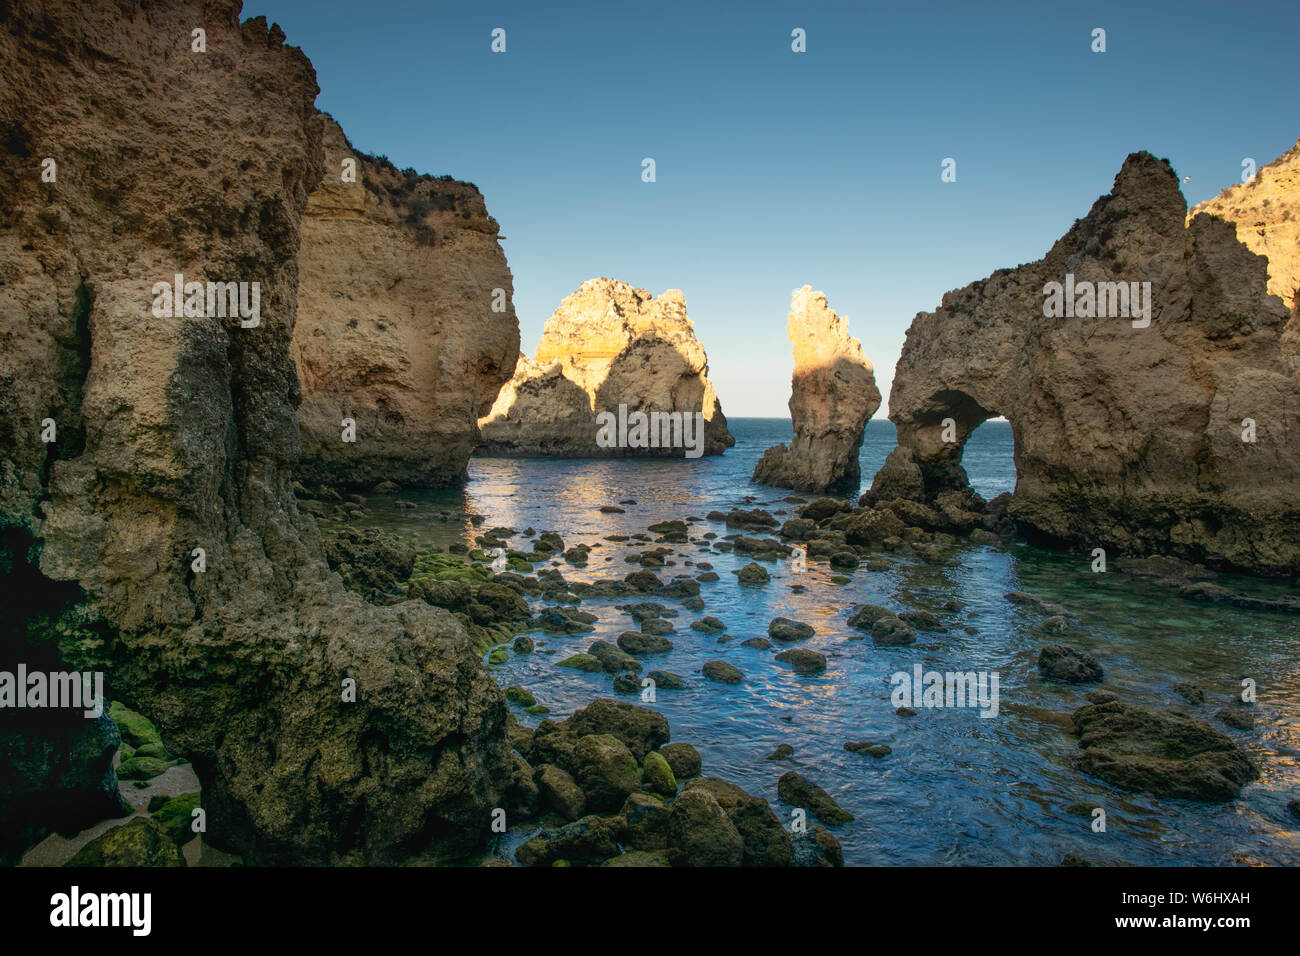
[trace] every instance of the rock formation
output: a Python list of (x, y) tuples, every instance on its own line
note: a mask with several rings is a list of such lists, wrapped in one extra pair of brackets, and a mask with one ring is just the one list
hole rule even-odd
[(795, 435), (790, 444), (770, 447), (756, 466), (752, 481), (806, 492), (857, 491), (860, 479), (859, 451), (866, 423), (880, 406), (881, 396), (875, 384), (872, 363), (864, 356), (859, 340), (848, 336), (847, 321), (830, 309), (824, 294), (805, 285), (793, 295), (787, 326), (795, 361), (789, 404)]
[(615, 446), (605, 447), (597, 443), (597, 414), (606, 411), (618, 416), (620, 404), (629, 413), (703, 413), (705, 454), (718, 454), (735, 444), (708, 376), (707, 356), (696, 338), (681, 291), (669, 290), (657, 297), (615, 279), (590, 279), (563, 301), (547, 322), (533, 362), (522, 356), (510, 382), (503, 388), (489, 414), (482, 419), (483, 454), (528, 457), (609, 457), (635, 455), (681, 455), (680, 448)]
[[(304, 483), (366, 488), (386, 479), (407, 487), (439, 487), (463, 481), (466, 462), (479, 441), (477, 421), (491, 406), (502, 384), (509, 380), (519, 348), (519, 329), (511, 300), (512, 278), (483, 198), (474, 185), (395, 169), (390, 162), (353, 150), (336, 122), (325, 114), (319, 115), (326, 175), (310, 196), (303, 220), (298, 318), (291, 347), (304, 397), (298, 411), (303, 450), (296, 473)], [(346, 417), (356, 422), (355, 442), (343, 442), (341, 423)], [(345, 181), (348, 160), (355, 161), (355, 181)]]
[[(1186, 224), (1186, 204), (1169, 163), (1141, 152), (1127, 157), (1112, 189), (1040, 261), (1005, 270), (946, 295), (937, 312), (918, 314), (908, 331), (889, 402), (900, 442), (872, 483), (869, 501), (927, 500), (968, 486), (960, 461), (964, 442), (978, 424), (1001, 413), (1012, 424), (1018, 480), (1009, 513), (1023, 528), (1060, 544), (1134, 554), (1167, 554), (1201, 563), (1276, 574), (1300, 572), (1300, 380), (1287, 366), (1280, 341), (1290, 310), (1267, 290), (1267, 261), (1239, 242), (1231, 224), (1200, 214)], [(1122, 310), (1117, 286), (1090, 284), (1124, 282), (1134, 301)], [(1071, 297), (1069, 313), (1048, 319)]]
[[(379, 608), (346, 591), (326, 565), (316, 524), (297, 508), (290, 486), (298, 455), (297, 378), (289, 353), (296, 309), (301, 215), (324, 169), (314, 72), (307, 58), (261, 17), (240, 24), (235, 0), (95, 1), (59, 5), (17, 0), (0, 8), (0, 308), (0, 601), (10, 625), (0, 635), (8, 656), (21, 656), (24, 642), (79, 668), (104, 671), (108, 695), (152, 717), (171, 752), (190, 758), (202, 783), (209, 842), (258, 862), (386, 861), (427, 845), (455, 848), (485, 835), (510, 769), (503, 698), (454, 617), (419, 601)], [(221, 290), (205, 283), (257, 282), (261, 296), (257, 323), (212, 307)], [(176, 273), (195, 284), (171, 315), (168, 291)], [(57, 441), (42, 442), (44, 418), (57, 425)], [(192, 30), (206, 30), (205, 51), (193, 50)], [(356, 681), (356, 702), (342, 698), (346, 678)]]
[(1251, 181), (1224, 189), (1216, 198), (1199, 204), (1189, 212), (1189, 220), (1202, 212), (1234, 223), (1238, 239), (1254, 252), (1268, 259), (1268, 290), (1292, 309), (1292, 318), (1282, 336), (1282, 345), (1293, 373), (1300, 375), (1300, 263), (1300, 141), (1296, 146), (1273, 162), (1259, 168)]

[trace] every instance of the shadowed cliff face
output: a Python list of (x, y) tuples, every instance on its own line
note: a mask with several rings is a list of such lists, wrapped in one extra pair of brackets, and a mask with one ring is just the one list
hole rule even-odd
[(623, 404), (629, 413), (702, 413), (704, 417), (703, 454), (719, 454), (735, 444), (708, 376), (707, 356), (695, 336), (681, 291), (669, 290), (656, 298), (619, 280), (591, 279), (565, 299), (546, 324), (534, 362), (521, 355), (513, 377), (501, 391), (489, 414), (480, 421), (483, 437), (480, 454), (534, 457), (604, 457), (680, 455), (683, 451), (673, 448), (602, 447), (597, 441), (599, 412), (617, 413)]
[(769, 448), (754, 470), (753, 481), (807, 492), (856, 491), (860, 481), (859, 451), (866, 423), (879, 407), (881, 396), (875, 384), (873, 368), (865, 356), (858, 340), (848, 335), (847, 321), (830, 309), (825, 296), (805, 286), (794, 294), (788, 319), (788, 334), (793, 346), (795, 365), (789, 404), (795, 435), (790, 444)]
[[(4, 528), (5, 601), (12, 609), (33, 598), (24, 582), (34, 572), (61, 596), (44, 635), (79, 667), (104, 669), (109, 693), (152, 717), (171, 751), (190, 758), (203, 783), (209, 842), (269, 863), (389, 858), (432, 841), (465, 842), (485, 832), (508, 770), (502, 698), (453, 617), (420, 603), (378, 609), (347, 593), (326, 567), (314, 522), (297, 510), (290, 488), (298, 452), (297, 377), (288, 352), (295, 319), (301, 215), (323, 171), (314, 73), (306, 57), (260, 19), (238, 24), (239, 3), (172, 0), (137, 5), (104, 1), (49, 8), (38, 2), (9, 3), (0, 11), (0, 131), (7, 142), (0, 193), (1, 417), (10, 434), (0, 454), (0, 523)], [(260, 283), (260, 324), (243, 328), (239, 316), (158, 316), (156, 286), (179, 273), (188, 281)], [(41, 182), (41, 157), (57, 160), (57, 182)], [(42, 444), (40, 422), (56, 419), (58, 442)], [(342, 703), (342, 679), (357, 681), (357, 703)], [(205, 29), (207, 52), (191, 52), (191, 30)], [(204, 549), (206, 569), (193, 571), (195, 548)]]
[[(1169, 163), (1140, 152), (1127, 158), (1113, 188), (1038, 262), (1003, 271), (946, 295), (938, 312), (918, 314), (909, 330), (891, 391), (891, 418), (898, 427), (899, 445), (874, 480), (871, 499), (927, 498), (967, 484), (960, 462), (963, 443), (978, 423), (1001, 413), (1011, 422), (1018, 480), (1010, 513), (1026, 530), (1078, 548), (1101, 547), (1134, 554), (1160, 553), (1267, 573), (1300, 572), (1300, 519), (1294, 495), (1300, 480), (1300, 384), (1287, 366), (1281, 341), (1289, 310), (1266, 290), (1266, 262), (1239, 243), (1229, 223), (1199, 215), (1185, 226), (1186, 205)], [(1131, 317), (1044, 317), (1047, 283), (1150, 282), (1150, 325)], [(1243, 441), (1246, 418), (1253, 422), (1253, 442)]]
[(1204, 212), (1233, 223), (1239, 240), (1254, 252), (1268, 259), (1268, 290), (1292, 308), (1292, 317), (1282, 337), (1282, 344), (1291, 372), (1300, 376), (1300, 141), (1296, 146), (1272, 162), (1258, 169), (1253, 180), (1226, 188), (1215, 198), (1199, 204), (1188, 212), (1189, 220)]
[[(310, 196), (303, 222), (299, 315), (291, 345), (304, 395), (298, 414), (304, 451), (296, 472), (303, 482), (365, 488), (387, 479), (408, 487), (441, 487), (464, 480), (466, 462), (479, 442), (478, 418), (486, 413), (511, 375), (519, 348), (519, 328), (511, 301), (512, 278), (481, 193), (471, 184), (399, 172), (388, 163), (353, 150), (333, 118), (320, 114), (326, 176)], [(342, 441), (342, 419), (354, 420), (356, 442)], [(355, 160), (355, 181), (344, 181), (348, 159)]]

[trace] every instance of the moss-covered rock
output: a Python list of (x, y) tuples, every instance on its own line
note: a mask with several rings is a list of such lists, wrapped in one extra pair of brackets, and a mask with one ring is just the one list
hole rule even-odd
[(663, 756), (657, 752), (651, 752), (646, 755), (642, 766), (644, 787), (650, 791), (670, 798), (676, 794), (678, 784), (671, 767)]
[(613, 811), (618, 809), (629, 794), (640, 788), (642, 779), (640, 769), (628, 748), (616, 737), (610, 734), (593, 734), (580, 737), (574, 750), (573, 776), (586, 795), (588, 808), (597, 812)]
[(161, 737), (151, 721), (140, 714), (126, 707), (120, 701), (114, 701), (110, 704), (109, 715), (117, 726), (123, 742), (135, 749), (152, 744), (162, 744)]
[(559, 767), (548, 763), (538, 768), (535, 777), (542, 805), (557, 812), (567, 820), (576, 820), (586, 813), (586, 796), (572, 776)]
[(616, 823), (609, 819), (590, 815), (558, 828), (539, 832), (519, 847), (515, 857), (523, 866), (551, 866), (559, 863), (594, 864), (619, 855)]
[(506, 688), (505, 695), (508, 700), (523, 707), (530, 707), (536, 704), (536, 700), (533, 694), (521, 686), (516, 685)]
[(163, 826), (151, 819), (138, 816), (125, 825), (111, 829), (82, 848), (66, 865), (72, 867), (179, 867), (186, 865), (177, 845)]
[(1202, 722), (1114, 700), (1082, 707), (1072, 714), (1079, 741), (1078, 768), (1121, 788), (1151, 793), (1157, 796), (1206, 802), (1225, 802), (1237, 799), (1243, 786), (1259, 776), (1259, 770), (1247, 751), (1229, 736)]
[(673, 866), (690, 866), (735, 867), (741, 865), (744, 853), (743, 839), (734, 825), (712, 795), (706, 789), (688, 789), (673, 803), (666, 825), (668, 857)]
[(196, 835), (192, 827), (194, 819), (193, 810), (200, 808), (200, 794), (196, 792), (179, 796), (166, 800), (160, 807), (154, 808), (152, 800), (150, 804), (151, 819), (163, 827), (171, 839), (179, 845), (185, 844)]
[(766, 800), (750, 794), (738, 786), (716, 777), (704, 777), (693, 781), (688, 786), (687, 791), (703, 790), (708, 792), (723, 810), (741, 836), (743, 843), (742, 866), (790, 866), (794, 860), (790, 837)]
[(677, 780), (682, 780), (697, 776), (702, 770), (702, 760), (698, 750), (688, 743), (668, 743), (659, 748), (659, 753), (667, 762)]
[(598, 672), (603, 670), (603, 666), (598, 658), (586, 653), (579, 653), (557, 662), (557, 666), (566, 667), (588, 672)]
[(853, 815), (842, 809), (824, 789), (808, 780), (796, 771), (790, 771), (780, 777), (778, 783), (778, 795), (785, 803), (808, 810), (818, 819), (827, 824), (832, 825), (850, 822), (854, 819)]
[(174, 765), (172, 761), (165, 760), (153, 757), (134, 757), (121, 763), (117, 770), (118, 779), (141, 781), (148, 780), (158, 776)]
[(763, 586), (770, 580), (770, 574), (761, 566), (754, 562), (750, 562), (738, 571), (732, 572), (737, 574), (739, 584), (753, 586)]

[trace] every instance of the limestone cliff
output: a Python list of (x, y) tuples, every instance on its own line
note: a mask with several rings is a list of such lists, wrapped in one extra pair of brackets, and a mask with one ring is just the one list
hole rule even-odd
[[(319, 115), (326, 175), (310, 196), (303, 220), (298, 318), (291, 347), (304, 397), (298, 411), (303, 450), (296, 474), (305, 482), (366, 488), (386, 479), (408, 487), (441, 487), (463, 480), (466, 462), (479, 441), (477, 421), (491, 406), (502, 384), (509, 379), (519, 347), (519, 330), (511, 299), (513, 281), (497, 236), (499, 226), (488, 214), (481, 193), (471, 184), (396, 170), (390, 162), (353, 150), (336, 122), (325, 114)], [(355, 421), (355, 442), (343, 441), (342, 420)]]
[(805, 285), (793, 295), (786, 331), (793, 345), (795, 365), (789, 404), (795, 436), (790, 444), (770, 447), (756, 465), (752, 481), (807, 492), (856, 491), (860, 481), (859, 451), (866, 423), (879, 407), (882, 398), (875, 384), (873, 367), (863, 353), (859, 340), (848, 335), (847, 321), (829, 308), (825, 295)]
[(1189, 212), (1189, 220), (1202, 212), (1234, 223), (1238, 239), (1254, 252), (1268, 259), (1268, 289), (1292, 309), (1292, 318), (1281, 340), (1292, 371), (1300, 376), (1300, 283), (1300, 141), (1296, 146), (1273, 162), (1259, 168), (1251, 182), (1230, 186), (1213, 199), (1199, 204)]
[[(1279, 343), (1290, 310), (1267, 290), (1267, 262), (1238, 241), (1231, 224), (1200, 214), (1186, 224), (1186, 204), (1169, 163), (1139, 152), (1127, 158), (1111, 190), (1040, 261), (1005, 270), (946, 295), (937, 312), (917, 314), (908, 332), (889, 398), (899, 444), (875, 478), (869, 499), (929, 498), (967, 484), (960, 462), (964, 442), (978, 423), (1002, 413), (1013, 427), (1017, 479), (1010, 515), (1029, 531), (1081, 549), (1140, 554), (1162, 553), (1211, 564), (1279, 574), (1300, 572), (1300, 379), (1288, 369)], [(1068, 313), (1060, 310), (1062, 290), (1076, 294)], [(1119, 298), (1120, 282), (1132, 284), (1127, 309)]]
[(533, 362), (522, 356), (511, 381), (503, 388), (490, 412), (481, 421), (484, 454), (533, 457), (591, 457), (683, 454), (678, 448), (606, 446), (597, 443), (597, 415), (605, 411), (617, 415), (622, 404), (629, 413), (703, 413), (705, 454), (718, 454), (735, 444), (708, 376), (707, 356), (695, 336), (682, 292), (670, 289), (658, 297), (614, 279), (590, 279), (563, 301), (547, 322)]
[[(388, 860), (430, 843), (464, 844), (485, 833), (509, 771), (503, 698), (454, 617), (418, 602), (378, 608), (349, 593), (325, 564), (317, 526), (296, 505), (291, 489), (298, 453), (297, 378), (289, 351), (296, 313), (301, 216), (324, 168), (314, 72), (307, 58), (261, 17), (240, 24), (234, 0), (98, 0), (62, 5), (15, 0), (0, 6), (0, 257), (0, 575), (7, 647), (56, 648), (67, 664), (105, 671), (108, 693), (154, 718), (170, 751), (190, 758), (202, 782), (210, 842), (264, 863)], [(259, 284), (257, 322), (214, 305), (225, 282)], [(195, 287), (174, 304), (168, 288), (178, 273)], [(356, 680), (356, 703), (343, 702), (345, 678)], [(46, 418), (57, 424), (57, 441), (41, 441)], [(57, 178), (43, 179), (44, 157), (55, 160)], [(205, 50), (194, 50), (195, 29), (205, 30)]]

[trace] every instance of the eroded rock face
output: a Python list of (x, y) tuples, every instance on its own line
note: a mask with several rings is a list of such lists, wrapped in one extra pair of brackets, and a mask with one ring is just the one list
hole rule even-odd
[(618, 414), (622, 404), (628, 413), (703, 413), (704, 433), (702, 453), (718, 454), (735, 444), (708, 376), (707, 356), (696, 338), (681, 291), (669, 290), (657, 297), (617, 280), (602, 278), (585, 281), (548, 319), (534, 361), (521, 355), (512, 380), (502, 389), (489, 414), (482, 419), (482, 454), (537, 457), (601, 457), (682, 455), (683, 447), (617, 445), (605, 448), (597, 442), (599, 412)]
[[(202, 781), (209, 842), (263, 863), (391, 859), (433, 842), (455, 848), (484, 834), (509, 772), (504, 702), (454, 617), (417, 601), (380, 609), (347, 592), (325, 563), (316, 526), (295, 504), (290, 485), (298, 455), (297, 378), (289, 353), (296, 308), (301, 215), (323, 172), (314, 72), (307, 58), (261, 17), (239, 25), (237, 2), (185, 0), (57, 5), (21, 0), (0, 10), (0, 129), (8, 146), (0, 161), (0, 428), (0, 517), (4, 604), (12, 612), (32, 600), (31, 574), (48, 583), (40, 616), (27, 612), (28, 640), (42, 640), (83, 669), (105, 670), (108, 695), (152, 717), (171, 752), (189, 757)], [(242, 328), (239, 317), (158, 317), (156, 285), (179, 273), (188, 281), (259, 282), (260, 324)], [(57, 160), (57, 182), (41, 181), (41, 158)], [(191, 52), (191, 30), (205, 28), (207, 53)], [(41, 442), (43, 418), (56, 420), (58, 441)], [(356, 680), (356, 703), (343, 702), (343, 679)], [(205, 551), (205, 569), (193, 571), (196, 547)]]
[[(298, 413), (303, 449), (297, 472), (303, 482), (367, 488), (387, 479), (406, 487), (441, 487), (462, 481), (469, 456), (479, 442), (478, 418), (485, 414), (512, 373), (519, 348), (519, 329), (512, 302), (512, 277), (482, 196), (472, 184), (396, 171), (392, 164), (354, 150), (332, 117), (318, 116), (325, 159), (325, 178), (311, 194), (303, 220), (298, 318), (291, 347), (303, 393)], [(341, 422), (347, 417), (356, 422), (356, 442), (343, 442)], [(343, 181), (347, 159), (356, 160), (355, 182)]]
[[(900, 442), (876, 477), (868, 498), (930, 500), (968, 484), (960, 462), (963, 444), (976, 425), (1000, 413), (1012, 423), (1018, 481), (1009, 512), (1020, 526), (1060, 544), (1130, 554), (1167, 554), (1197, 562), (1275, 574), (1300, 572), (1300, 518), (1294, 490), (1300, 486), (1300, 379), (1288, 368), (1281, 341), (1290, 311), (1267, 287), (1267, 262), (1239, 242), (1231, 224), (1204, 214), (1185, 224), (1186, 204), (1168, 162), (1139, 152), (1127, 158), (1111, 190), (1039, 261), (1003, 271), (946, 295), (938, 312), (917, 314), (907, 334), (889, 401)], [(1150, 282), (1150, 322), (1130, 317), (1044, 317), (1047, 283)], [(1253, 422), (1255, 442), (1243, 441), (1247, 418)]]
[(1271, 163), (1259, 168), (1251, 182), (1230, 186), (1213, 199), (1200, 203), (1189, 211), (1189, 220), (1203, 212), (1233, 223), (1239, 240), (1254, 252), (1268, 258), (1268, 290), (1292, 309), (1292, 318), (1282, 336), (1282, 346), (1292, 372), (1300, 376), (1300, 301), (1296, 298), (1300, 290), (1300, 143)]
[(857, 339), (848, 335), (847, 321), (829, 308), (825, 295), (805, 285), (793, 295), (788, 321), (788, 335), (793, 345), (795, 364), (789, 404), (795, 435), (790, 444), (769, 447), (754, 470), (752, 481), (807, 492), (856, 491), (860, 481), (859, 451), (866, 423), (879, 407), (882, 398), (875, 384), (873, 368)]

